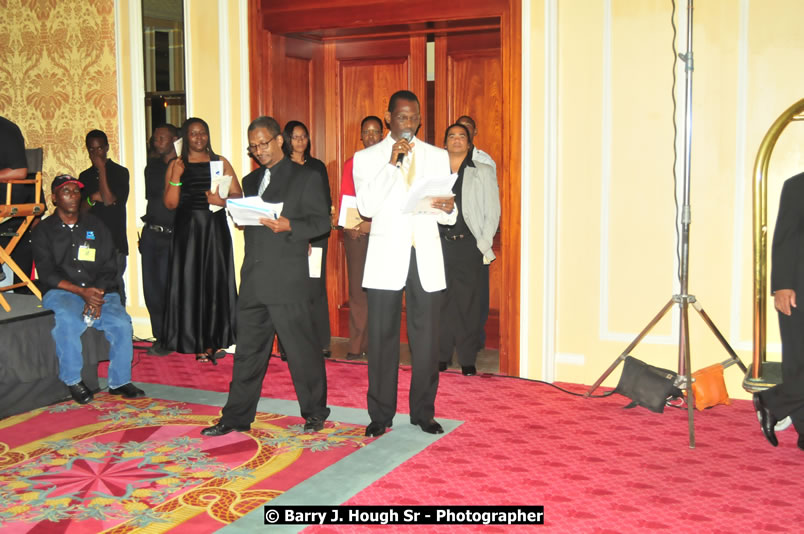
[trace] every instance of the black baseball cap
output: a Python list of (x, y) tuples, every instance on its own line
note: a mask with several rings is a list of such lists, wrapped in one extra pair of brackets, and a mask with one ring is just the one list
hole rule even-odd
[(71, 183), (78, 184), (79, 188), (83, 188), (84, 184), (74, 177), (68, 174), (63, 174), (58, 176), (52, 181), (51, 188), (51, 192), (56, 192), (60, 188), (65, 185)]

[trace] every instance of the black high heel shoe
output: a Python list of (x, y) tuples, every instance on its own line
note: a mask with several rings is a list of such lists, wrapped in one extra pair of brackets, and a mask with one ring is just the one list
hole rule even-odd
[(220, 349), (216, 351), (209, 357), (213, 365), (217, 366), (217, 359), (221, 359), (226, 357), (227, 353), (225, 349)]

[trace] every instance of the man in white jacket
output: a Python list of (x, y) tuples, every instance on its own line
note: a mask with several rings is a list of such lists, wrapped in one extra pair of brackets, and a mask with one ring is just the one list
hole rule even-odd
[(452, 198), (435, 198), (431, 204), (439, 213), (403, 213), (402, 208), (409, 189), (414, 182), (450, 174), (448, 153), (414, 137), (421, 123), (420, 106), (417, 96), (409, 91), (398, 91), (391, 97), (385, 119), (389, 126), (389, 133), (384, 140), (355, 154), (353, 171), (359, 212), (372, 220), (363, 284), (367, 291), (369, 316), (368, 327), (369, 335), (368, 358), (369, 383), (367, 401), (371, 422), (366, 429), (366, 436), (380, 436), (392, 425), (396, 409), (400, 338), (400, 327), (403, 290), (406, 298), (407, 333), (410, 346), (412, 371), (409, 399), (411, 423), (432, 434), (443, 433), (443, 428), (434, 418), (434, 405), (438, 384), (438, 323), (442, 294), (446, 286), (438, 223), (453, 225), (458, 214)]

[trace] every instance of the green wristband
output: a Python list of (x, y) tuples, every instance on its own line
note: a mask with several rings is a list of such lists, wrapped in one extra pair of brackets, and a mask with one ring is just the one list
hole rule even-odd
[(91, 200), (88, 196), (87, 198), (87, 202), (90, 207), (93, 207), (95, 204), (95, 202), (91, 201)]
[(176, 183), (169, 181), (169, 185), (179, 187), (177, 186), (182, 186), (182, 182)]

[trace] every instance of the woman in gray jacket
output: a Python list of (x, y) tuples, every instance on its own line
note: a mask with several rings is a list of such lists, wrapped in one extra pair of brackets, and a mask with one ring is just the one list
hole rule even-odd
[(443, 251), (447, 286), (443, 300), (440, 330), (440, 370), (446, 370), (456, 349), (463, 374), (469, 376), (476, 374), (476, 362), (482, 318), (481, 299), (483, 266), (496, 259), (492, 249), (492, 241), (498, 227), (500, 215), (500, 204), (496, 174), (492, 166), (472, 161), (470, 149), (470, 134), (466, 127), (460, 124), (453, 124), (446, 129), (444, 144), (450, 158), (451, 169), (458, 177), (453, 188), (458, 214), (456, 224), (452, 226), (439, 225)]

